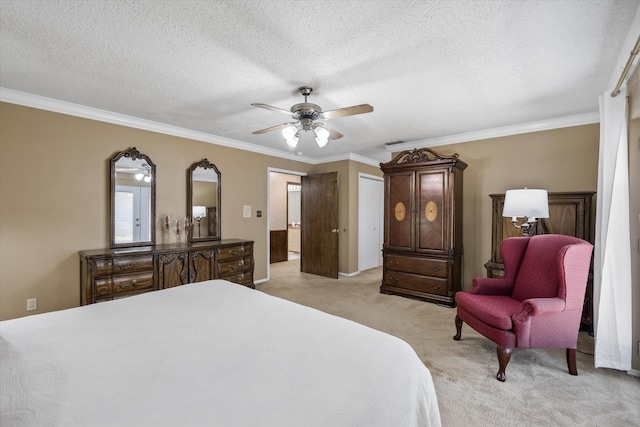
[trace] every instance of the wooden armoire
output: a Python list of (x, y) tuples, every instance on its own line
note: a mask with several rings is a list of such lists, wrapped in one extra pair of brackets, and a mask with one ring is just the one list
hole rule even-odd
[(382, 293), (399, 295), (451, 306), (455, 305), (455, 293), (462, 289), (462, 259), (463, 255), (462, 228), (463, 171), (468, 165), (457, 158), (458, 154), (444, 155), (427, 148), (404, 151), (398, 154), (389, 162), (380, 164), (385, 183), (384, 210), (383, 278), (381, 288)]

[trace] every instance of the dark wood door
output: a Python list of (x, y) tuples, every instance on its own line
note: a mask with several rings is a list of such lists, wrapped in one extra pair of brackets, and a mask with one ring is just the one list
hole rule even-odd
[(288, 260), (288, 230), (270, 230), (270, 263), (282, 262)]
[(328, 173), (302, 176), (301, 202), (301, 254), (300, 267), (302, 272), (338, 279), (338, 176), (337, 171)]

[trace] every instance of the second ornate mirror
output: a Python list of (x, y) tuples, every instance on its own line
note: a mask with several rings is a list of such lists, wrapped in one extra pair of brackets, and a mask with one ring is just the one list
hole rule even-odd
[(221, 239), (221, 224), (220, 219), (221, 213), (221, 174), (214, 164), (210, 163), (206, 158), (199, 162), (195, 163), (189, 168), (187, 179), (188, 184), (187, 195), (187, 215), (191, 217), (193, 225), (189, 234), (189, 241), (208, 241)]

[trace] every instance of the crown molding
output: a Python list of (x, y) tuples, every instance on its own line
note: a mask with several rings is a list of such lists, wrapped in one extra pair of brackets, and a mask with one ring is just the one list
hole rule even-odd
[(298, 154), (269, 148), (215, 135), (152, 121), (63, 101), (0, 87), (0, 101), (54, 112), (94, 120), (179, 137), (252, 152), (301, 162), (314, 165), (348, 159), (376, 166), (380, 165), (376, 160), (352, 153), (342, 155), (313, 158)]
[(190, 139), (271, 156), (293, 160), (311, 164), (317, 164), (318, 160), (284, 151), (276, 150), (241, 141), (170, 125), (85, 106), (5, 88), (0, 87), (0, 101), (54, 112), (84, 118), (133, 128)]
[(374, 159), (354, 153), (350, 152), (347, 153), (329, 156), (325, 156), (314, 159), (314, 164), (320, 164), (348, 160), (354, 161), (372, 166), (379, 167), (380, 162)]
[(395, 152), (409, 149), (431, 147), (468, 142), (527, 133), (591, 124), (600, 122), (600, 117), (598, 112), (587, 113), (542, 121), (533, 122), (458, 134), (421, 140), (410, 142), (390, 144), (386, 146), (386, 150)]
[[(380, 162), (374, 159), (351, 152), (343, 154), (313, 158), (285, 151), (273, 149), (211, 134), (138, 118), (117, 113), (0, 87), (0, 101), (94, 120), (154, 132), (200, 141), (270, 156), (292, 160), (314, 165), (338, 161), (349, 160), (373, 166), (379, 166)], [(588, 124), (599, 123), (599, 112), (593, 112), (584, 114), (549, 120), (522, 124), (427, 139), (410, 142), (390, 144), (385, 147), (387, 151), (394, 152), (415, 148), (432, 147), (533, 132)]]

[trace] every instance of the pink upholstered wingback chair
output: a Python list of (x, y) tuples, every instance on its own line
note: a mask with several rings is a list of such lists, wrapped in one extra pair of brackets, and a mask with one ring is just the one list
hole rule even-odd
[(506, 380), (505, 370), (511, 356), (512, 349), (541, 348), (566, 348), (567, 366), (571, 375), (577, 375), (576, 360), (576, 348), (586, 286), (593, 246), (584, 240), (570, 236), (549, 234), (534, 236), (530, 238), (522, 237), (508, 238), (501, 243), (501, 251), (505, 271), (504, 278), (474, 278), (472, 290), (456, 293), (457, 313), (455, 320), (457, 332), (453, 340), (460, 340), (462, 324), (466, 323), (478, 332), (497, 344), (499, 367), (497, 378), (500, 382)]

